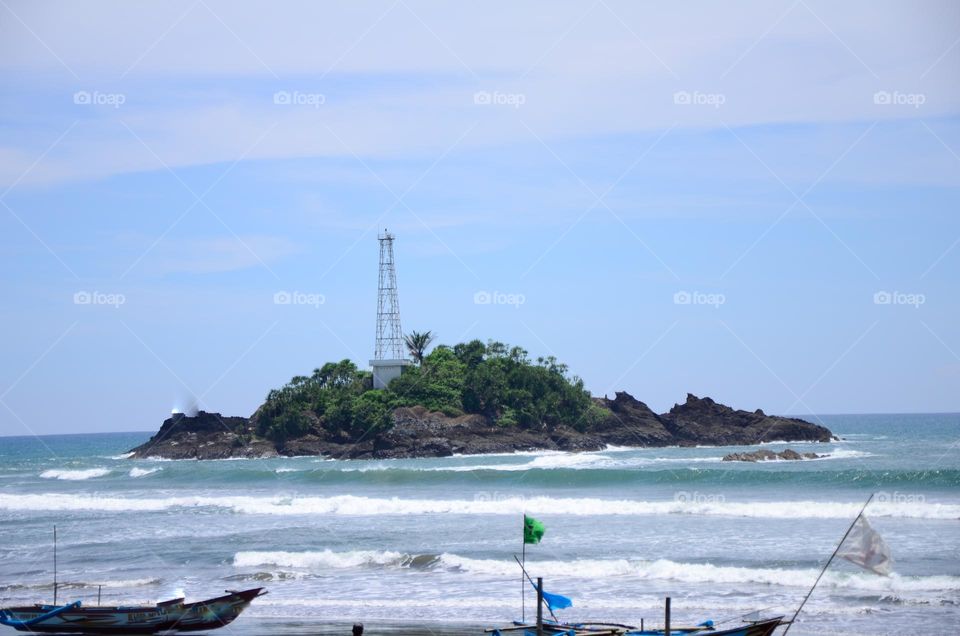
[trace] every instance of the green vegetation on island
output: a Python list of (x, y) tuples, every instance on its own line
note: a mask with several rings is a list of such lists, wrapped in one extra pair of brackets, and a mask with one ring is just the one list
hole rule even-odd
[(479, 339), (451, 346), (441, 345), (425, 353), (433, 338), (432, 332), (413, 332), (404, 339), (416, 365), (409, 367), (385, 389), (373, 389), (372, 372), (359, 369), (351, 360), (327, 363), (308, 376), (296, 376), (280, 389), (272, 390), (256, 414), (257, 434), (278, 443), (301, 436), (318, 425), (330, 434), (347, 439), (374, 436), (390, 429), (393, 424), (392, 412), (395, 408), (418, 406), (450, 416), (479, 414), (502, 427), (542, 430), (565, 424), (582, 431), (607, 417), (610, 411), (595, 403), (579, 378), (568, 374), (568, 368), (551, 356), (531, 360), (526, 349), (494, 341), (484, 344)]

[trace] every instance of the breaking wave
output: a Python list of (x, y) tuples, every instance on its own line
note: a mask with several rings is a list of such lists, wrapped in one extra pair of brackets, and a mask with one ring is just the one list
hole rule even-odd
[[(780, 519), (852, 519), (859, 512), (861, 503), (805, 501), (735, 502), (696, 493), (679, 492), (673, 501), (618, 500), (594, 498), (515, 497), (479, 492), (471, 499), (413, 499), (365, 497), (348, 495), (328, 497), (304, 496), (196, 496), (151, 498), (115, 497), (81, 494), (65, 497), (61, 494), (0, 494), (0, 509), (20, 511), (163, 511), (178, 508), (218, 508), (242, 514), (281, 515), (342, 515), (365, 516), (436, 514), (493, 515), (509, 515), (527, 513), (581, 516), (693, 515)], [(944, 504), (921, 501), (878, 501), (870, 505), (869, 516), (877, 517), (960, 520), (960, 504)]]
[(111, 470), (107, 468), (90, 468), (92, 469), (78, 470), (54, 469), (43, 471), (39, 476), (46, 479), (53, 479), (75, 481), (85, 480), (104, 476), (110, 474)]
[[(698, 563), (681, 563), (663, 559), (649, 561), (637, 559), (576, 559), (569, 561), (549, 560), (535, 562), (537, 573), (552, 578), (569, 577), (573, 571), (580, 578), (634, 577), (642, 579), (697, 583), (774, 585), (806, 588), (812, 585), (818, 573), (815, 568), (759, 568), (726, 566)], [(476, 559), (448, 553), (436, 554), (409, 554), (391, 551), (366, 550), (337, 552), (328, 549), (321, 551), (293, 552), (270, 552), (248, 551), (235, 553), (233, 564), (236, 568), (279, 567), (319, 573), (328, 570), (367, 568), (444, 570), (485, 576), (506, 577), (516, 574), (517, 566), (512, 560)], [(895, 573), (888, 577), (880, 577), (866, 573), (828, 572), (823, 581), (824, 586), (842, 589), (853, 589), (885, 595), (920, 592), (960, 591), (960, 576), (937, 575), (931, 576), (902, 576)]]

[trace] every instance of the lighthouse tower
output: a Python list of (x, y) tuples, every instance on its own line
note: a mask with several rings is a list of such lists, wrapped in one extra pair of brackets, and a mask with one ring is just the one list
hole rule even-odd
[(380, 249), (377, 321), (375, 351), (374, 359), (370, 361), (373, 371), (373, 387), (379, 389), (386, 388), (390, 381), (401, 374), (403, 367), (411, 364), (405, 353), (405, 345), (401, 326), (393, 246), (394, 236), (385, 230), (378, 237)]

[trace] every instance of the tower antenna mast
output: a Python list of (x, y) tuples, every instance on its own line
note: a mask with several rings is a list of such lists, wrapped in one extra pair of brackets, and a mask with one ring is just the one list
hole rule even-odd
[(378, 237), (379, 247), (379, 269), (376, 337), (374, 358), (371, 362), (374, 376), (374, 388), (386, 388), (390, 381), (401, 374), (402, 368), (410, 363), (406, 356), (403, 332), (401, 326), (393, 243), (395, 236), (385, 229)]

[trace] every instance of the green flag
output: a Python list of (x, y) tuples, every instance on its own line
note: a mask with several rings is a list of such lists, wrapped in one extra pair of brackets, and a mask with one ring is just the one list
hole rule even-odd
[(524, 526), (523, 530), (524, 544), (539, 544), (545, 531), (545, 527), (543, 523), (531, 517), (524, 515)]

